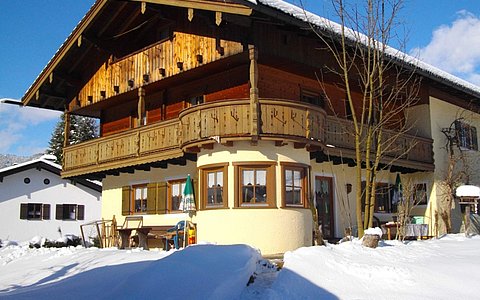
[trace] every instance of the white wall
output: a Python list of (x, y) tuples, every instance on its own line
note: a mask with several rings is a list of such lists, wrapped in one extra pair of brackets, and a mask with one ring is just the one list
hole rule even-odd
[[(63, 234), (74, 234), (80, 237), (80, 225), (93, 220), (99, 220), (101, 217), (101, 193), (88, 188), (79, 184), (75, 186), (71, 184), (69, 180), (63, 180), (57, 175), (44, 169), (38, 170), (34, 168), (2, 178), (4, 182), (0, 182), (0, 239), (5, 240), (25, 241), (30, 239), (35, 236), (39, 236), (51, 239), (56, 239), (60, 237), (58, 230), (60, 228)], [(24, 220), (20, 219), (20, 207), (21, 203), (39, 203), (50, 204), (50, 220)], [(85, 219), (76, 221), (64, 220), (55, 220), (55, 213), (56, 204), (70, 204), (85, 205)], [(23, 183), (26, 176), (31, 180), (29, 184)], [(46, 186), (43, 179), (49, 179), (50, 183)]]

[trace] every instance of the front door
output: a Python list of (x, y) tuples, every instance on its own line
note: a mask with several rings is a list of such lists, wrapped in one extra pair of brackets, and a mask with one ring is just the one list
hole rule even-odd
[(315, 176), (315, 203), (317, 211), (318, 217), (318, 224), (321, 228), (323, 235), (324, 239), (334, 238), (334, 218), (333, 195), (333, 178), (331, 177)]

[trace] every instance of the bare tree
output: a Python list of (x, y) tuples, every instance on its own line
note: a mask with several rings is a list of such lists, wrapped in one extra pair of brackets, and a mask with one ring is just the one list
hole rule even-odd
[(356, 219), (359, 237), (363, 236), (364, 229), (372, 227), (375, 202), (375, 192), (378, 171), (388, 168), (392, 162), (410, 150), (413, 144), (407, 149), (399, 147), (397, 141), (401, 135), (407, 132), (412, 124), (407, 124), (403, 112), (418, 101), (419, 80), (412, 66), (405, 68), (407, 59), (403, 53), (388, 46), (392, 39), (398, 37), (396, 30), (398, 13), (402, 6), (402, 0), (366, 0), (363, 7), (349, 6), (342, 0), (331, 0), (340, 24), (327, 23), (329, 30), (315, 29), (318, 36), (324, 43), (326, 49), (333, 57), (334, 64), (330, 66), (327, 72), (337, 75), (339, 79), (338, 87), (345, 90), (345, 112), (334, 111), (333, 99), (328, 99), (334, 112), (337, 116), (349, 119), (349, 123), (344, 132), (353, 136), (355, 151), (355, 178), (357, 187), (362, 186), (362, 177), (366, 179), (365, 189), (356, 188)]

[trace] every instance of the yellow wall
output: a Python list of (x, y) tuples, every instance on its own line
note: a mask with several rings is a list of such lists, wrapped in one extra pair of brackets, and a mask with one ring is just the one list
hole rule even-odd
[[(197, 241), (221, 244), (245, 243), (257, 248), (264, 254), (270, 254), (281, 253), (304, 246), (312, 245), (312, 215), (310, 209), (294, 208), (283, 209), (279, 208), (234, 208), (234, 169), (233, 162), (276, 161), (276, 201), (277, 207), (281, 207), (281, 168), (279, 162), (295, 162), (309, 165), (309, 153), (303, 149), (294, 149), (292, 144), (276, 148), (274, 142), (266, 141), (260, 141), (255, 147), (248, 142), (235, 142), (234, 147), (226, 147), (217, 143), (212, 150), (203, 149), (198, 155), (197, 163), (188, 162), (187, 166), (168, 166), (169, 169), (153, 168), (149, 171), (137, 171), (133, 174), (127, 174), (123, 173), (119, 176), (108, 176), (103, 182), (102, 218), (111, 219), (114, 214), (119, 224), (123, 223), (121, 212), (122, 186), (152, 182), (163, 181), (178, 178), (185, 178), (188, 173), (193, 177), (198, 177), (197, 168), (211, 164), (228, 163), (228, 209), (199, 210), (192, 216), (191, 221), (197, 224)], [(187, 217), (184, 213), (159, 215), (144, 215), (144, 225), (173, 225)], [(202, 194), (200, 190), (196, 192), (197, 197)]]
[[(446, 138), (441, 129), (450, 127), (455, 119), (463, 118), (463, 121), (476, 127), (480, 131), (480, 115), (451, 104), (436, 98), (430, 97), (431, 130), (434, 141), (433, 147), (435, 164), (435, 174), (433, 190), (431, 194), (431, 207), (428, 207), (427, 212), (428, 217), (435, 223), (434, 216), (438, 203), (444, 196), (445, 192), (440, 185), (440, 181), (444, 180), (448, 165), (448, 156), (445, 148), (446, 142)], [(469, 184), (480, 186), (480, 155), (478, 151), (466, 151), (464, 153), (467, 160), (468, 171), (470, 178)], [(456, 204), (452, 213), (452, 222), (454, 233), (460, 230), (462, 219), (458, 204)], [(441, 234), (443, 229), (439, 228)], [(459, 167), (461, 164), (457, 164)]]
[(276, 169), (276, 206), (281, 207), (281, 198), (282, 188), (280, 183), (281, 177), (281, 170), (279, 162), (295, 162), (309, 165), (309, 153), (303, 149), (294, 149), (291, 144), (280, 147), (275, 146), (274, 142), (262, 141), (256, 146), (251, 146), (249, 142), (236, 142), (233, 147), (227, 147), (220, 145), (215, 145), (214, 149), (202, 151), (198, 156), (197, 164), (199, 168), (206, 165), (220, 163), (229, 163), (228, 170), (228, 209), (198, 211), (196, 218), (198, 225), (198, 240), (213, 241), (220, 244), (239, 243), (246, 243), (260, 249), (263, 254), (281, 253), (304, 246), (312, 245), (312, 216), (310, 209), (296, 209), (290, 208), (286, 209), (276, 208), (269, 209), (259, 208), (234, 208), (235, 191), (234, 186), (234, 169), (233, 162), (255, 162), (272, 161), (277, 162)]

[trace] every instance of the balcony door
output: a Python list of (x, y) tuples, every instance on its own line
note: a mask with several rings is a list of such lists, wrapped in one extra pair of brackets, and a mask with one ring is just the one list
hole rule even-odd
[(317, 211), (318, 221), (318, 225), (322, 227), (323, 237), (326, 239), (334, 238), (334, 217), (333, 194), (334, 196), (333, 187), (333, 178), (331, 177), (315, 176), (315, 203)]

